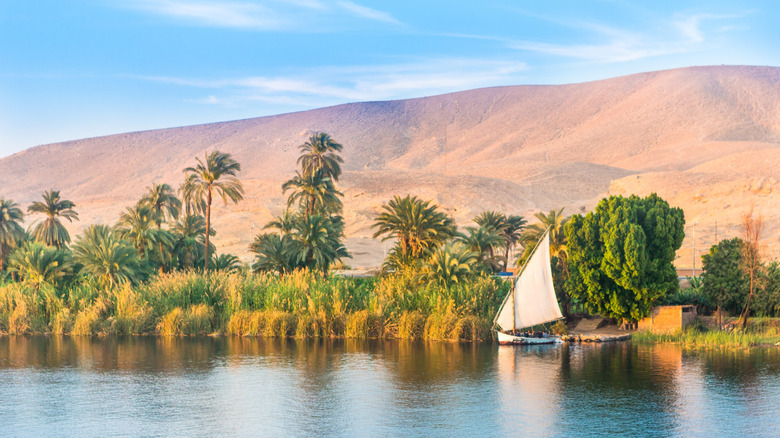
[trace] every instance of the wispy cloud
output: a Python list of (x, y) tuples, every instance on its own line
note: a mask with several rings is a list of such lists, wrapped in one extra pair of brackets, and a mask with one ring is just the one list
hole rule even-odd
[[(583, 31), (591, 34), (586, 38), (595, 41), (591, 43), (557, 43), (542, 41), (516, 40), (507, 40), (507, 46), (514, 49), (551, 55), (606, 63), (631, 61), (645, 58), (693, 52), (697, 46), (707, 42), (707, 33), (704, 29), (704, 23), (710, 21), (732, 19), (743, 17), (752, 12), (748, 12), (730, 15), (702, 13), (684, 15), (680, 13), (659, 22), (648, 21), (647, 29), (626, 29), (585, 20), (538, 16), (534, 14), (533, 18), (549, 22), (561, 27)], [(735, 26), (722, 26), (718, 29), (735, 29)], [(520, 11), (525, 16), (530, 14)], [(717, 29), (712, 32), (723, 31)]]
[[(714, 21), (741, 18), (753, 12), (753, 10), (738, 14), (722, 15), (717, 14), (703, 13), (678, 17), (672, 20), (672, 24), (680, 33), (684, 37), (689, 41), (693, 43), (701, 43), (705, 41), (705, 35), (702, 29), (702, 23), (706, 21)], [(720, 26), (717, 31), (723, 31), (724, 27), (730, 30), (737, 28), (733, 25), (728, 25), (724, 26)]]
[(482, 87), (519, 83), (527, 67), (521, 62), (502, 60), (459, 58), (443, 58), (394, 64), (336, 67), (319, 67), (315, 70), (305, 70), (282, 76), (262, 76), (209, 79), (156, 76), (131, 76), (136, 79), (179, 85), (208, 91), (208, 97), (192, 100), (200, 103), (234, 105), (242, 101), (259, 101), (292, 105), (309, 108), (353, 101), (382, 100), (422, 96)]
[(254, 3), (238, 2), (166, 0), (136, 0), (124, 4), (129, 7), (157, 15), (165, 16), (199, 25), (219, 27), (250, 28), (271, 30), (280, 28), (286, 24), (287, 20), (268, 8)]
[(350, 1), (339, 1), (338, 5), (350, 12), (360, 17), (369, 19), (398, 25), (401, 24), (398, 20), (393, 17), (388, 13), (357, 4)]
[(171, 18), (187, 24), (202, 26), (262, 30), (270, 31), (277, 30), (307, 30), (316, 29), (320, 32), (324, 28), (302, 25), (308, 23), (345, 18), (369, 20), (398, 25), (403, 24), (387, 12), (371, 8), (346, 0), (330, 3), (317, 0), (276, 0), (262, 2), (240, 1), (193, 0), (128, 0), (115, 3), (120, 7), (132, 9), (158, 16)]

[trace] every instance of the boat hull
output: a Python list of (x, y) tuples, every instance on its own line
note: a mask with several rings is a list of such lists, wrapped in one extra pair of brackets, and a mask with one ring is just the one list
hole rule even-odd
[(496, 331), (499, 345), (524, 345), (547, 344), (560, 343), (562, 342), (558, 336), (551, 336), (539, 338), (531, 337), (516, 336), (499, 331)]

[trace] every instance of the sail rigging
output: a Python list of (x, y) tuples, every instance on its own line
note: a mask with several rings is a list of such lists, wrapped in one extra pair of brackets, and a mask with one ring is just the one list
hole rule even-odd
[(550, 260), (549, 229), (540, 241), (523, 267), (515, 282), (513, 291), (507, 297), (502, 305), (494, 322), (504, 330), (517, 330), (557, 320), (563, 318), (554, 290)]

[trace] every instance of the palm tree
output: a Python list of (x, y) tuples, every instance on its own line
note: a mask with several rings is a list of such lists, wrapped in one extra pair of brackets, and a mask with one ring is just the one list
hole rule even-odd
[(542, 212), (536, 213), (535, 216), (539, 222), (526, 227), (521, 236), (520, 240), (524, 246), (524, 252), (522, 256), (518, 261), (518, 265), (521, 265), (529, 256), (536, 244), (542, 237), (548, 228), (550, 231), (550, 252), (552, 257), (557, 257), (561, 260), (565, 260), (566, 256), (566, 238), (564, 232), (564, 227), (571, 217), (562, 216), (563, 208), (559, 210), (552, 210), (546, 214)]
[(204, 248), (205, 256), (204, 271), (208, 271), (209, 258), (209, 239), (211, 227), (211, 209), (213, 197), (215, 193), (222, 197), (224, 204), (229, 199), (236, 204), (243, 199), (243, 188), (241, 183), (235, 176), (240, 169), (240, 164), (231, 158), (231, 154), (215, 151), (206, 156), (205, 162), (197, 159), (198, 164), (194, 167), (190, 167), (183, 169), (188, 178), (184, 181), (187, 186), (186, 193), (189, 193), (185, 198), (205, 200), (206, 212), (206, 230)]
[(250, 245), (250, 252), (256, 254), (255, 261), (252, 266), (253, 272), (277, 272), (282, 275), (296, 268), (296, 264), (291, 255), (292, 238), (288, 234), (280, 236), (276, 234), (258, 234)]
[(504, 244), (505, 250), (503, 271), (507, 270), (510, 250), (521, 240), (522, 233), (526, 226), (527, 220), (521, 216), (515, 215), (511, 215), (506, 218), (506, 225), (501, 233), (502, 238), (504, 239), (505, 245)]
[(525, 227), (526, 221), (523, 217), (515, 215), (506, 216), (505, 214), (493, 211), (485, 211), (475, 218), (474, 222), (483, 227), (491, 228), (497, 232), (503, 238), (504, 242), (503, 247), (505, 251), (502, 270), (506, 270), (511, 249), (515, 246), (520, 239), (522, 231)]
[(430, 249), (437, 247), (456, 235), (456, 228), (453, 219), (445, 213), (439, 211), (435, 205), (430, 205), (430, 201), (423, 201), (414, 196), (407, 195), (403, 198), (396, 196), (382, 207), (383, 212), (379, 215), (372, 226), (378, 229), (372, 237), (376, 238), (384, 235), (383, 241), (395, 238), (399, 244), (402, 253), (413, 258), (419, 258)]
[(467, 248), (477, 256), (476, 262), (489, 272), (498, 272), (501, 268), (502, 256), (494, 256), (494, 250), (501, 248), (506, 244), (503, 238), (494, 228), (488, 226), (481, 226), (477, 228), (473, 227), (466, 227), (466, 234), (457, 239)]
[(28, 212), (33, 213), (41, 213), (47, 215), (46, 219), (37, 223), (34, 227), (32, 233), (34, 239), (46, 245), (61, 248), (70, 242), (70, 237), (67, 230), (61, 222), (60, 218), (66, 219), (71, 223), (74, 219), (78, 221), (78, 215), (74, 208), (75, 204), (68, 200), (61, 200), (59, 191), (49, 190), (43, 194), (44, 202), (35, 201), (28, 208)]
[(139, 203), (131, 208), (126, 208), (125, 212), (120, 216), (116, 228), (121, 237), (131, 242), (137, 248), (139, 259), (149, 259), (153, 250), (159, 245), (160, 250), (159, 256), (161, 266), (165, 257), (165, 252), (161, 249), (165, 246), (171, 248), (173, 241), (173, 236), (169, 231), (156, 229), (157, 215), (147, 204)]
[(238, 257), (232, 254), (220, 254), (218, 257), (215, 253), (214, 258), (212, 263), (215, 271), (230, 273), (237, 273), (242, 271), (243, 265)]
[[(147, 193), (142, 197), (141, 202), (149, 207), (154, 213), (158, 232), (161, 231), (161, 224), (166, 220), (177, 219), (182, 207), (182, 203), (175, 195), (172, 188), (167, 184), (153, 184), (147, 188)], [(159, 243), (159, 254), (162, 256), (164, 252), (161, 240)], [(160, 264), (160, 272), (162, 273), (164, 264)]]
[(137, 251), (128, 243), (117, 236), (107, 225), (92, 225), (85, 230), (77, 240), (73, 247), (74, 260), (83, 265), (82, 270), (108, 287), (127, 282), (135, 283), (144, 272), (139, 261)]
[(0, 198), (0, 273), (3, 270), (5, 257), (9, 254), (10, 250), (16, 247), (18, 243), (23, 237), (25, 233), (20, 224), (23, 220), (23, 213), (16, 203), (11, 200), (7, 200), (4, 198)]
[[(478, 216), (473, 219), (476, 224), (486, 232), (490, 232), (491, 231), (496, 234), (503, 233), (503, 232), (507, 225), (507, 218), (505, 214), (490, 210), (483, 212)], [(494, 259), (494, 248), (492, 245), (487, 248), (489, 259)]]
[(297, 201), (307, 216), (312, 216), (316, 214), (338, 213), (341, 209), (341, 201), (339, 197), (344, 195), (336, 189), (331, 178), (326, 176), (322, 169), (313, 173), (305, 173), (296, 172), (296, 176), (282, 185), (283, 192), (292, 189), (292, 192), (288, 199), (288, 208)]
[(292, 241), (290, 247), (290, 254), (295, 262), (311, 270), (320, 270), (326, 275), (330, 265), (344, 257), (350, 257), (341, 241), (343, 233), (343, 225), (340, 220), (334, 221), (327, 217), (319, 215), (302, 218), (292, 235)]
[(28, 242), (22, 247), (13, 252), (9, 258), (9, 268), (12, 272), (16, 272), (24, 282), (34, 285), (37, 292), (43, 284), (55, 285), (64, 278), (73, 272), (68, 256), (65, 251), (54, 247), (49, 247), (37, 242)]
[(497, 232), (501, 232), (506, 226), (507, 218), (505, 214), (495, 211), (490, 210), (484, 211), (478, 216), (473, 219), (474, 222), (481, 227), (488, 229), (491, 229)]
[[(171, 231), (174, 238), (173, 250), (179, 261), (179, 266), (188, 269), (193, 268), (195, 261), (201, 259), (204, 255), (206, 224), (205, 218), (200, 215), (186, 215), (173, 225)], [(215, 251), (214, 244), (209, 244), (209, 252)], [(210, 233), (212, 236), (216, 234), (215, 230), (211, 228)]]
[(283, 214), (265, 225), (262, 229), (278, 229), (282, 235), (289, 235), (295, 228), (298, 217), (292, 212), (287, 208)]
[(161, 227), (162, 222), (172, 219), (177, 219), (182, 207), (182, 203), (175, 195), (172, 188), (167, 184), (153, 184), (147, 188), (146, 194), (142, 197), (141, 202), (150, 208), (155, 215), (155, 221), (158, 231)]
[(394, 246), (388, 252), (382, 266), (382, 273), (397, 272), (416, 267), (421, 262), (420, 258), (412, 257), (411, 252), (405, 251), (401, 247), (400, 242), (396, 242)]
[(337, 181), (341, 173), (340, 163), (343, 163), (343, 159), (337, 154), (343, 150), (343, 146), (332, 139), (329, 134), (321, 132), (312, 134), (307, 142), (298, 147), (302, 153), (297, 162), (301, 165), (304, 175), (312, 175), (322, 170), (325, 176), (330, 178), (334, 181)]
[(444, 286), (448, 286), (454, 283), (458, 283), (473, 272), (473, 266), (477, 260), (477, 254), (473, 252), (460, 242), (441, 246), (434, 251), (424, 265), (422, 273), (422, 279), (431, 282), (439, 283)]
[(184, 181), (180, 186), (178, 191), (182, 197), (185, 216), (188, 216), (197, 212), (205, 212), (207, 208), (204, 197), (200, 196), (196, 180), (197, 178), (195, 174), (187, 174)]

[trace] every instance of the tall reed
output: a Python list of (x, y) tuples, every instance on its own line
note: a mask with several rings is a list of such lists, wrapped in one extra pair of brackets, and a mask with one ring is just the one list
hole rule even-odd
[(32, 333), (47, 332), (78, 335), (118, 334), (198, 335), (220, 333), (248, 336), (282, 336), (302, 338), (344, 337), (364, 339), (387, 338), (467, 340), (489, 338), (489, 322), (508, 289), (506, 285), (488, 277), (476, 277), (464, 283), (448, 287), (424, 283), (412, 272), (377, 279), (367, 278), (324, 277), (307, 271), (297, 271), (283, 276), (269, 274), (176, 272), (157, 276), (139, 285), (107, 288), (89, 280), (75, 283), (59, 291), (46, 287), (38, 289), (10, 281), (0, 285), (0, 333)]

